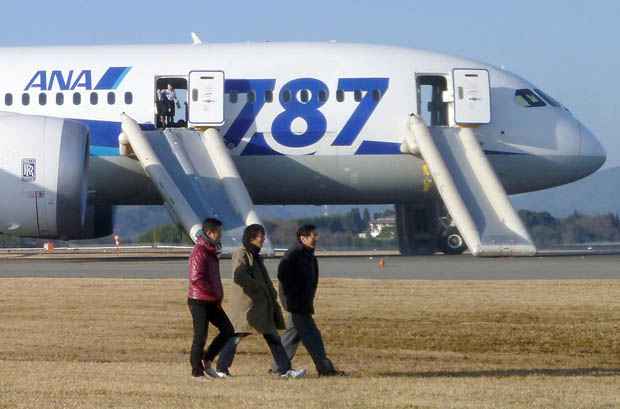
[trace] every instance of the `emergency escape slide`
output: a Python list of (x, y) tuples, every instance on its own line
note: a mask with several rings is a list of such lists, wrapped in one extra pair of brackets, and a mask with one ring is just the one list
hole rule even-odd
[[(183, 227), (194, 242), (202, 228), (202, 221), (207, 217), (216, 217), (222, 221), (227, 231), (234, 229), (239, 230), (247, 225), (261, 222), (255, 210), (254, 205), (218, 130), (214, 128), (208, 128), (202, 133), (196, 130), (181, 128), (170, 128), (163, 130), (143, 131), (135, 120), (123, 113), (122, 118), (122, 129), (142, 166), (162, 196), (169, 211), (177, 223)], [(272, 252), (271, 245), (266, 241), (264, 250), (267, 254)]]
[(453, 128), (433, 128), (433, 134), (419, 116), (411, 115), (409, 124), (412, 140), (408, 144), (415, 147), (427, 164), (436, 187), (446, 207), (472, 254), (478, 256), (531, 256), (536, 253), (536, 249), (524, 225), (509, 200), (504, 188), (483, 151), (471, 127)]

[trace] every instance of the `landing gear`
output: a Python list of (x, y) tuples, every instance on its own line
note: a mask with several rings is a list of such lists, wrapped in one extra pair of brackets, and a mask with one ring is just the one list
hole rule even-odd
[(438, 249), (447, 255), (461, 255), (467, 248), (465, 241), (453, 222), (451, 217), (447, 212), (443, 206), (440, 206), (445, 210), (441, 213), (445, 215), (440, 217), (439, 218), (440, 233), (438, 239)]
[(452, 227), (447, 230), (443, 232), (438, 241), (438, 247), (444, 254), (449, 255), (459, 255), (463, 253), (467, 248), (464, 240), (459, 231), (454, 227)]
[(458, 255), (463, 253), (467, 248), (465, 241), (441, 202), (429, 201), (407, 204), (399, 204), (395, 205), (397, 230), (400, 251), (401, 255), (429, 255), (438, 250), (447, 255)]
[(437, 224), (432, 222), (436, 219), (435, 207), (432, 202), (425, 201), (420, 203), (400, 204), (395, 205), (396, 215), (397, 233), (398, 237), (400, 254), (408, 256), (415, 255), (429, 255), (434, 253), (436, 249)]

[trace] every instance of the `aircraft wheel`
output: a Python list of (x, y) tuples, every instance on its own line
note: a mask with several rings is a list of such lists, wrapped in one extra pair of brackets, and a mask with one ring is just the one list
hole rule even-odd
[(468, 248), (462, 236), (459, 231), (455, 228), (450, 228), (441, 236), (440, 241), (440, 248), (443, 253), (449, 255), (460, 255)]

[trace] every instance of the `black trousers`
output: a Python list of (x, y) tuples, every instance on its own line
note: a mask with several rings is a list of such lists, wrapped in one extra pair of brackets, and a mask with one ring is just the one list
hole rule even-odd
[[(193, 320), (193, 339), (190, 356), (190, 360), (193, 376), (203, 376), (205, 368), (202, 361), (213, 361), (220, 352), (227, 342), (234, 334), (234, 328), (226, 314), (219, 304), (196, 300), (188, 299), (188, 304)], [(206, 351), (204, 349), (206, 344), (209, 322), (217, 328), (220, 332), (213, 340)]]
[[(311, 314), (307, 314), (287, 313), (286, 329), (282, 336), (282, 343), (288, 357), (292, 361), (296, 353), (299, 343), (303, 344), (311, 357), (319, 374), (328, 374), (335, 371), (334, 365), (327, 356), (321, 333)], [(277, 368), (275, 361), (272, 365), (272, 370)]]
[(167, 111), (166, 115), (167, 119), (167, 123), (168, 127), (171, 127), (174, 122), (174, 118), (176, 113), (176, 109), (175, 102), (173, 101), (168, 100), (167, 103)]

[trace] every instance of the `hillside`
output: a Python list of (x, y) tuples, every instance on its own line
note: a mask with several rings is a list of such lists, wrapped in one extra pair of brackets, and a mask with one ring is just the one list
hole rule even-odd
[(541, 212), (545, 211), (556, 217), (564, 217), (576, 212), (593, 215), (611, 213), (620, 214), (620, 166), (602, 170), (582, 180), (566, 185), (542, 191), (512, 196), (511, 199), (515, 208)]

